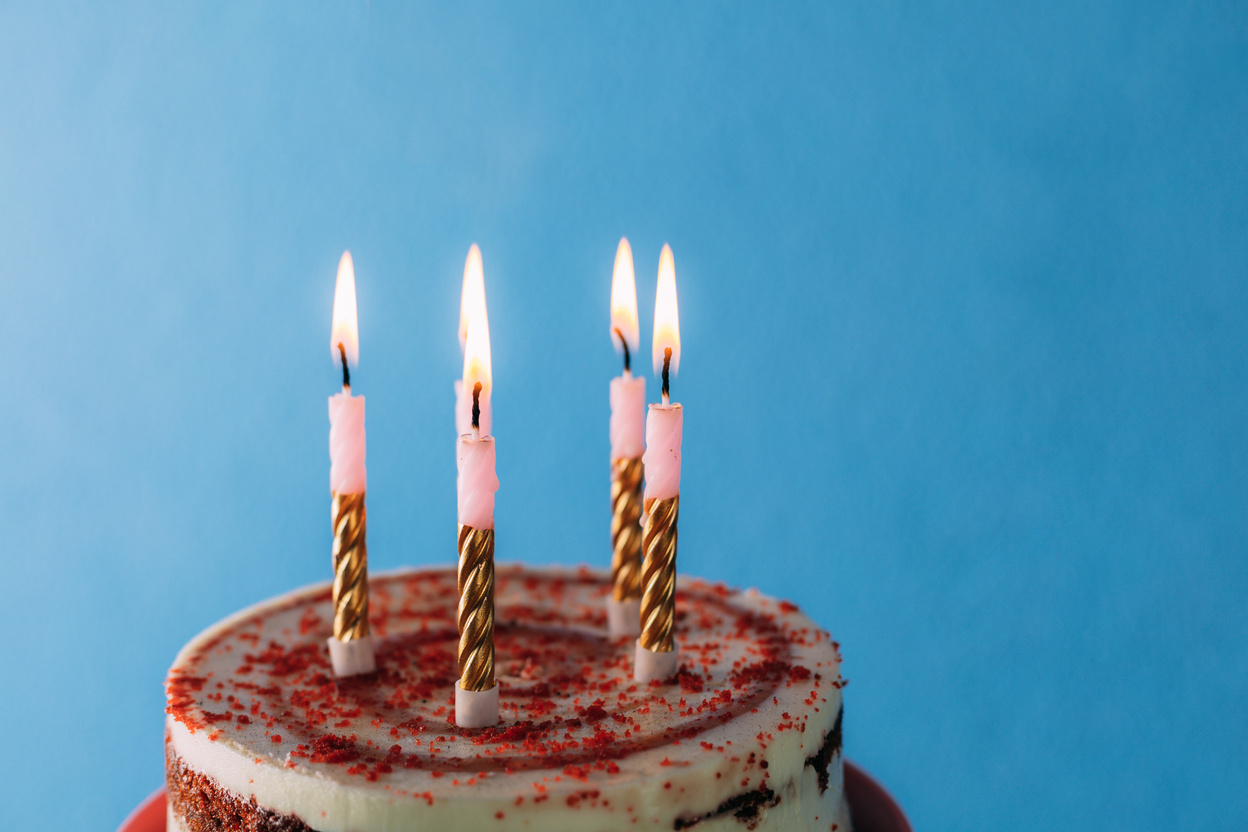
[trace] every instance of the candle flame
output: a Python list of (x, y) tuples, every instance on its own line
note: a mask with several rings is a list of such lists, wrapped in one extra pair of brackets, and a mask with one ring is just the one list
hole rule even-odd
[(335, 366), (341, 367), (340, 343), (344, 347), (349, 366), (358, 366), (358, 320), (355, 281), (352, 257), (349, 251), (344, 251), (338, 267), (332, 316), (331, 341), (331, 350)]
[(465, 349), (468, 335), (469, 315), (469, 309), (477, 303), (484, 305), (484, 293), (482, 260), (479, 247), (474, 243), (471, 247), (465, 262), (461, 292), (461, 302), (459, 332), (461, 351)]
[(670, 348), (672, 352), (670, 367), (670, 376), (675, 376), (678, 371), (681, 351), (674, 260), (670, 247), (666, 243), (661, 251), (656, 296), (652, 350), (653, 365), (656, 375), (662, 372), (665, 349)]
[(611, 339), (618, 352), (623, 352), (623, 346), (620, 341), (621, 333), (630, 350), (635, 353), (639, 347), (639, 331), (635, 274), (631, 248), (626, 238), (621, 238), (618, 246), (614, 264), (611, 293)]
[[(482, 277), (470, 285), (476, 287), (470, 292), (465, 293), (465, 306), (463, 316), (464, 343), (463, 390), (470, 392), (478, 381), (482, 384), (482, 398), (488, 397), (492, 386), (491, 351), (488, 318), (479, 248), (474, 244), (469, 255), (469, 264), (473, 262), (475, 253), (478, 273)], [(466, 278), (465, 285), (469, 285)]]

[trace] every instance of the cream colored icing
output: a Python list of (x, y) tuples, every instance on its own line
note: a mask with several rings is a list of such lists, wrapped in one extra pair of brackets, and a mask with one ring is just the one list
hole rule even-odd
[[(606, 830), (635, 827), (672, 829), (713, 812), (737, 795), (768, 787), (780, 800), (754, 817), (757, 830), (847, 830), (840, 752), (831, 757), (827, 788), (821, 792), (815, 767), (808, 764), (836, 723), (841, 704), (840, 657), (835, 643), (798, 609), (754, 592), (736, 593), (690, 578), (678, 582), (678, 609), (685, 613), (676, 630), (684, 662), (704, 680), (700, 693), (675, 685), (630, 688), (632, 641), (607, 639), (603, 600), (609, 588), (607, 574), (583, 569), (500, 567), (496, 602), (500, 641), (498, 663), (504, 728), (521, 720), (577, 719), (591, 701), (552, 690), (540, 718), (528, 713), (532, 699), (507, 694), (569, 670), (553, 656), (545, 668), (507, 654), (505, 644), (567, 642), (570, 666), (590, 667), (591, 684), (604, 686), (611, 719), (583, 723), (551, 740), (576, 742), (600, 731), (614, 730), (618, 737), (595, 764), (578, 764), (571, 775), (563, 761), (530, 769), (533, 755), (501, 744), (474, 745), (472, 732), (455, 733), (440, 696), (381, 714), (362, 712), (345, 727), (304, 725), (300, 708), (287, 701), (290, 718), (207, 724), (195, 717), (202, 712), (219, 713), (231, 705), (248, 714), (253, 703), (234, 683), (281, 686), (284, 692), (259, 699), (284, 702), (299, 674), (266, 675), (259, 665), (240, 675), (246, 655), (276, 641), (285, 648), (320, 643), (330, 613), (326, 585), (310, 587), (244, 610), (200, 634), (182, 650), (170, 671), (170, 691), (181, 690), (174, 682), (191, 674), (206, 681), (166, 722), (171, 747), (189, 769), (212, 778), (218, 786), (274, 812), (295, 815), (320, 832), (398, 832), (402, 830)], [(439, 636), (455, 615), (450, 570), (408, 570), (373, 577), (373, 626), (382, 671), (405, 655), (399, 648), (417, 638), (432, 646), (422, 655), (430, 665), (443, 660), (439, 637), (447, 636), (453, 673), (453, 629)], [(423, 768), (394, 765), (374, 781), (342, 764), (313, 762), (297, 750), (319, 731), (355, 736), (355, 746), (382, 751), (398, 744), (403, 758), (417, 757)], [(732, 675), (773, 653), (778, 643), (787, 651), (786, 672), (764, 696)], [(757, 704), (721, 722), (720, 692), (758, 697)], [(703, 819), (693, 827), (701, 832), (747, 828), (729, 813)], [(440, 761), (479, 761), (483, 751), (491, 752), (486, 771), (439, 771)], [(427, 730), (408, 732), (397, 725), (407, 714), (419, 717)], [(615, 758), (610, 756), (638, 737), (654, 744)], [(760, 622), (759, 633), (741, 630), (743, 621)], [(684, 730), (684, 736), (662, 738), (674, 726)], [(428, 756), (430, 738), (440, 755)], [(210, 697), (236, 695), (236, 703)], [(770, 646), (759, 635), (769, 629)]]

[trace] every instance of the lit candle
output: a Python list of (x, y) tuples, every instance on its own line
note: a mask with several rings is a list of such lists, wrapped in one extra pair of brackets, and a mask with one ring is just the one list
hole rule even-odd
[(498, 687), (495, 680), (494, 631), (494, 504), (499, 483), (495, 469), (495, 442), (481, 416), (488, 412), (492, 383), (490, 344), (484, 290), (474, 291), (468, 301), (462, 387), (471, 402), (469, 430), (459, 437), (457, 450), (458, 548), (458, 663), (460, 676), (456, 686), (456, 722), (460, 727), (479, 728), (498, 723)]
[[(488, 332), (488, 320), (485, 303), (482, 260), (479, 248), (474, 242), (466, 258), (461, 289), (461, 301), (459, 335), (461, 351), (466, 349), (468, 330), (469, 309), (478, 309)], [(455, 379), (454, 386), (456, 398), (455, 420), (457, 437), (471, 432), (472, 390), (465, 391), (462, 379)], [(481, 403), (480, 424), (483, 435), (490, 435), (492, 431), (492, 411), (487, 400)]]
[(650, 405), (646, 423), (646, 448), (643, 459), (645, 469), (641, 633), (637, 643), (634, 672), (636, 681), (666, 680), (676, 673), (679, 657), (674, 635), (677, 533), (679, 506), (683, 415), (681, 404), (670, 402), (670, 378), (677, 373), (681, 353), (674, 262), (670, 247), (664, 245), (660, 259), (652, 346), (654, 369), (662, 378), (662, 403)]
[(635, 636), (640, 634), (640, 622), (642, 546), (641, 512), (642, 456), (644, 451), (645, 377), (631, 375), (631, 356), (640, 347), (634, 267), (629, 242), (622, 237), (617, 250), (612, 277), (610, 334), (617, 351), (623, 352), (623, 374), (611, 380), (609, 388), (610, 412), (609, 432), (610, 444), (612, 522), (612, 591), (607, 599), (609, 633), (614, 636)]
[(333, 634), (327, 641), (335, 675), (344, 676), (372, 672), (375, 668), (374, 646), (369, 626), (365, 495), (366, 485), (365, 398), (351, 395), (349, 365), (358, 366), (358, 324), (353, 262), (349, 252), (344, 252), (338, 268), (331, 331), (331, 349), (335, 362), (341, 366), (343, 378), (342, 392), (329, 397), (331, 514), (333, 534), (332, 557), (334, 571), (333, 594)]

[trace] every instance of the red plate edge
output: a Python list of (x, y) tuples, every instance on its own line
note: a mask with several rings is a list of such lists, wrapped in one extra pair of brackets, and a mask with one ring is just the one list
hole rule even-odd
[(117, 832), (166, 832), (166, 789), (162, 787), (151, 794), (124, 819)]
[[(855, 832), (914, 832), (900, 806), (884, 787), (863, 770), (847, 760), (844, 765), (844, 783), (846, 795), (850, 803)], [(117, 832), (166, 832), (166, 806), (165, 791), (162, 787), (149, 796), (122, 822)]]
[(844, 761), (844, 790), (850, 806), (854, 832), (913, 832), (907, 817), (899, 804), (887, 790), (869, 774), (849, 760)]

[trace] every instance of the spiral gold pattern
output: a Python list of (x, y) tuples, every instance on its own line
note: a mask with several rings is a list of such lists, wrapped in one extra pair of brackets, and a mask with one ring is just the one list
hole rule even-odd
[(617, 601), (626, 601), (635, 599), (641, 596), (642, 530), (640, 524), (642, 497), (642, 461), (640, 457), (613, 460), (612, 467), (611, 498), (613, 509), (611, 531), (613, 544), (612, 569), (612, 597)]
[(458, 589), (459, 593), (458, 622), (459, 642), (458, 646), (459, 686), (466, 691), (487, 691), (495, 686), (494, 622), (494, 596), (495, 582), (494, 559), (494, 530), (477, 528), (460, 524), (458, 539)]
[(366, 513), (364, 493), (340, 494), (334, 492), (332, 496), (331, 513), (333, 533), (332, 556), (334, 571), (333, 594), (333, 607), (334, 611), (333, 634), (336, 639), (345, 642), (369, 636), (369, 600), (367, 575)]
[(642, 569), (641, 628), (640, 645), (653, 652), (671, 652), (674, 648), (675, 588), (679, 499), (679, 495), (666, 499), (650, 499), (645, 502), (647, 517), (643, 538), (644, 560)]

